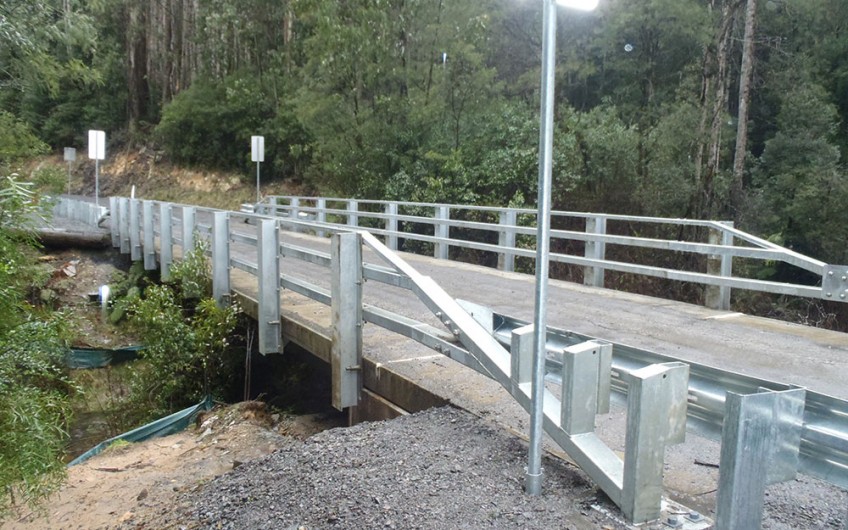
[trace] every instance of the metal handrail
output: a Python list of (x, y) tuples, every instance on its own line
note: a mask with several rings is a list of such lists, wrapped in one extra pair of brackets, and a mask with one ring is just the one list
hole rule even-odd
[[(832, 265), (798, 253), (733, 227), (732, 223), (723, 221), (653, 217), (566, 211), (552, 211), (552, 218), (583, 220), (586, 231), (551, 229), (551, 239), (583, 243), (583, 256), (560, 252), (550, 252), (550, 261), (583, 267), (585, 284), (604, 287), (604, 272), (608, 270), (705, 285), (708, 290), (706, 305), (718, 309), (729, 309), (731, 289), (738, 289), (843, 302), (848, 302), (848, 281), (838, 281), (848, 273), (848, 266)], [(256, 211), (303, 222), (306, 230), (310, 223), (318, 223), (310, 230), (319, 234), (339, 226), (357, 227), (367, 220), (369, 231), (384, 237), (391, 250), (398, 250), (398, 239), (432, 243), (436, 258), (448, 259), (450, 247), (490, 252), (498, 255), (498, 267), (506, 271), (514, 270), (516, 257), (535, 259), (532, 242), (536, 235), (535, 226), (518, 224), (519, 218), (534, 219), (537, 212), (532, 209), (402, 201), (368, 200), (330, 197), (270, 196), (255, 206)], [(707, 269), (703, 271), (684, 270), (639, 263), (627, 263), (606, 258), (606, 245), (695, 254), (707, 257)], [(787, 282), (775, 282), (733, 275), (734, 259), (782, 262), (813, 274), (819, 279), (813, 285)], [(708, 242), (613, 234), (607, 232), (608, 222), (705, 228), (709, 236)], [(454, 228), (498, 235), (498, 244), (479, 240), (474, 241), (451, 236)], [(460, 211), (477, 212), (496, 217), (498, 222), (459, 219), (451, 215)], [(431, 233), (404, 232), (402, 224), (431, 227)], [(519, 236), (532, 243), (529, 248), (516, 244)], [(345, 219), (345, 223), (327, 221), (334, 216)], [(404, 213), (402, 209), (415, 209), (415, 213)]]

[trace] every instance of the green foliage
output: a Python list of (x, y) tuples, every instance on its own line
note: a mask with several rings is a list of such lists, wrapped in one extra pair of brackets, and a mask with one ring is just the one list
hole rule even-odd
[(222, 394), (231, 382), (236, 357), (228, 354), (231, 336), (236, 327), (239, 309), (235, 304), (221, 308), (208, 295), (209, 282), (208, 267), (205, 263), (204, 244), (199, 241), (196, 246), (174, 270), (174, 281), (165, 284), (150, 286), (145, 290), (143, 298), (135, 299), (131, 304), (130, 323), (144, 340), (146, 348), (140, 353), (144, 362), (135, 367), (130, 387), (132, 401), (151, 418), (159, 417), (200, 400), (208, 393)]
[[(189, 89), (182, 92), (168, 105), (164, 108), (162, 118), (156, 129), (156, 134), (170, 156), (178, 162), (211, 167), (218, 166), (248, 170), (250, 166), (250, 136), (263, 133), (263, 122), (272, 115), (272, 102), (262, 91), (257, 80), (249, 76), (231, 76), (223, 82), (201, 81), (194, 83)], [(273, 153), (266, 152), (266, 161), (273, 161)]]
[(780, 111), (777, 117), (781, 129), (765, 145), (758, 169), (760, 220), (769, 233), (783, 241), (786, 246), (831, 262), (847, 262), (848, 258), (845, 242), (848, 238), (848, 210), (844, 207), (848, 199), (848, 182), (839, 167), (840, 151), (833, 143), (838, 121), (836, 108), (826, 100), (826, 91), (820, 86), (808, 82), (801, 84), (791, 83), (783, 97)]
[(74, 389), (62, 367), (65, 349), (62, 333), (61, 315), (46, 322), (30, 321), (19, 324), (0, 336), (0, 493), (0, 514), (5, 513), (13, 503), (23, 503), (33, 508), (60, 485), (64, 475), (63, 450), (68, 438), (66, 427), (70, 419), (69, 393)]
[(47, 146), (36, 137), (28, 125), (7, 111), (0, 109), (0, 171), (7, 169), (14, 163), (46, 152)]

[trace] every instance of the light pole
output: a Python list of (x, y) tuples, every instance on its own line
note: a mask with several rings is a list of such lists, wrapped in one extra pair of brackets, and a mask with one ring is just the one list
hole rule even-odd
[(542, 472), (541, 465), (544, 414), (543, 410), (546, 345), (546, 305), (549, 264), (552, 163), (554, 94), (555, 89), (556, 25), (556, 4), (589, 12), (597, 7), (598, 0), (543, 0), (543, 24), (540, 119), (539, 172), (537, 209), (536, 276), (533, 351), (533, 373), (531, 397), (530, 440), (525, 486), (526, 492), (532, 495), (541, 495)]

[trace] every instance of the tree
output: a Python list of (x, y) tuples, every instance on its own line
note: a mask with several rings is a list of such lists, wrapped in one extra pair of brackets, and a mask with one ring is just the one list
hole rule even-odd
[(32, 284), (32, 272), (28, 266), (25, 248), (34, 241), (27, 236), (27, 220), (39, 207), (30, 187), (11, 177), (4, 177), (0, 182), (0, 517), (14, 505), (25, 504), (33, 508), (60, 485), (65, 469), (63, 457), (70, 411), (68, 395), (74, 388), (62, 367), (66, 347), (61, 316), (38, 319), (34, 318), (26, 303), (27, 288)]

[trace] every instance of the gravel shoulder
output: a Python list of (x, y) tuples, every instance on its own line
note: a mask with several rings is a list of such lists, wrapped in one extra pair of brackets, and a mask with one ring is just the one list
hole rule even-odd
[(197, 490), (180, 496), (177, 510), (163, 510), (152, 522), (156, 527), (233, 529), (298, 528), (507, 528), (616, 529), (625, 527), (591, 506), (611, 507), (578, 469), (560, 460), (549, 458), (545, 461), (546, 487), (542, 497), (525, 496), (522, 485), (527, 446), (517, 438), (464, 411), (445, 406), (385, 422), (374, 422), (320, 432), (300, 443), (285, 444), (271, 454), (255, 460), (213, 480)]

